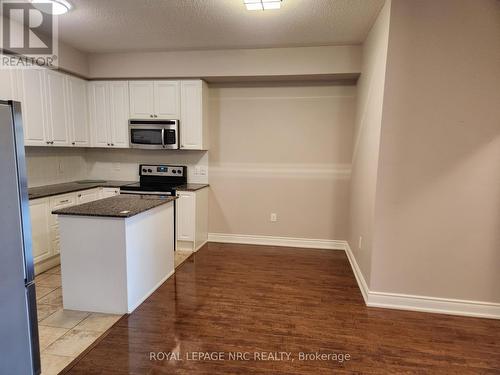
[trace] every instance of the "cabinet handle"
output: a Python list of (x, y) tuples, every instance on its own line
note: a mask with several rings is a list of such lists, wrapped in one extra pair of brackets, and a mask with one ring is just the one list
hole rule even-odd
[(46, 144), (50, 144), (50, 141), (46, 141)]
[(80, 194), (78, 194), (79, 199), (81, 197), (83, 196)]
[(154, 117), (155, 118), (159, 117), (155, 114)]
[(111, 146), (114, 146), (114, 143), (111, 143)]
[(64, 200), (60, 201), (60, 204), (65, 203), (69, 203), (69, 199)]
[(72, 145), (75, 145), (76, 143), (77, 142), (72, 142)]
[(155, 117), (151, 114), (150, 117), (151, 118)]

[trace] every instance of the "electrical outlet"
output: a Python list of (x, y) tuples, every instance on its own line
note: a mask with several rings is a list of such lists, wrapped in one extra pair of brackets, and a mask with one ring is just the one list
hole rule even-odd
[(62, 159), (59, 159), (58, 162), (58, 173), (59, 175), (64, 174), (64, 167)]
[(202, 176), (206, 176), (207, 174), (207, 168), (205, 167), (201, 167), (199, 168), (200, 170), (200, 175)]
[(361, 236), (359, 236), (358, 245), (358, 249), (361, 250), (362, 248), (363, 237)]
[(271, 213), (270, 217), (270, 221), (273, 222), (277, 222), (278, 220), (277, 214), (275, 213)]

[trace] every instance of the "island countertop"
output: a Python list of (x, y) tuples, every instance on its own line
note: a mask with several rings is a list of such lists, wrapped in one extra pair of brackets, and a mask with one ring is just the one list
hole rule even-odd
[(69, 207), (53, 211), (52, 214), (64, 215), (83, 216), (113, 217), (118, 218), (128, 218), (162, 205), (173, 201), (178, 198), (174, 196), (162, 197), (150, 195), (119, 195), (79, 205)]

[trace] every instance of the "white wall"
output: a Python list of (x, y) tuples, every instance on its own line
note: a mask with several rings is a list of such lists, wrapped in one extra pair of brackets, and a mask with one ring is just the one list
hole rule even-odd
[[(389, 0), (384, 5), (363, 46), (363, 64), (362, 73), (357, 85), (358, 91), (354, 147), (352, 159), (353, 166), (352, 171), (351, 193), (348, 242), (367, 283), (370, 285), (371, 263), (372, 259), (375, 200), (379, 152), (386, 65), (389, 31), (391, 1)], [(359, 240), (362, 236), (361, 247), (359, 249)]]
[(375, 216), (377, 237), (374, 242), (371, 287), (377, 291), (500, 303), (500, 60), (500, 2), (495, 0), (421, 0), (417, 1), (393, 0), (388, 53)]
[(266, 76), (352, 74), (359, 74), (361, 67), (361, 46), (326, 46), (318, 47), (244, 49), (205, 51), (149, 52), (94, 54), (89, 54), (89, 74), (90, 78), (193, 77)]

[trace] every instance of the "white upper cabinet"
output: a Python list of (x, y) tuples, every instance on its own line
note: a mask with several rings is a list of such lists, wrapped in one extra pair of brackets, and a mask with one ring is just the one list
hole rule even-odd
[(179, 101), (180, 89), (180, 81), (154, 81), (154, 117), (162, 119), (179, 119), (180, 115), (180, 105)]
[(113, 81), (109, 83), (109, 92), (110, 98), (109, 102), (110, 118), (110, 132), (111, 136), (110, 141), (112, 147), (125, 148), (129, 148), (128, 122), (129, 116), (129, 87), (127, 81)]
[(37, 146), (50, 144), (50, 140), (47, 131), (47, 119), (45, 95), (45, 70), (39, 69), (23, 69), (15, 72), (16, 80), (16, 85), (18, 93), (18, 98), (21, 102), (25, 145)]
[(91, 145), (94, 147), (106, 147), (110, 144), (108, 132), (109, 124), (109, 119), (107, 86), (105, 82), (90, 82), (88, 86), (89, 96), (89, 109), (90, 119), (91, 141)]
[(69, 129), (68, 124), (69, 120), (66, 83), (66, 76), (55, 71), (46, 70), (46, 94), (48, 117), (47, 135), (51, 145), (60, 146), (69, 146)]
[(192, 150), (204, 150), (208, 149), (208, 90), (206, 84), (200, 80), (181, 80), (180, 99), (181, 106), (180, 127), (180, 148)]
[(0, 100), (17, 100), (16, 93), (14, 89), (14, 71), (7, 69), (0, 69)]
[(137, 119), (154, 118), (154, 81), (129, 81), (130, 97), (130, 119)]
[(129, 103), (128, 81), (97, 81), (89, 83), (89, 103), (91, 127), (91, 143), (93, 147), (129, 148), (128, 133)]
[(130, 118), (135, 119), (179, 119), (180, 113), (180, 105), (179, 101), (180, 89), (180, 81), (160, 80), (158, 81), (129, 81), (130, 95)]
[(67, 88), (69, 108), (69, 118), (70, 140), (71, 146), (86, 147), (90, 146), (89, 117), (87, 98), (87, 81), (75, 77), (67, 76)]

